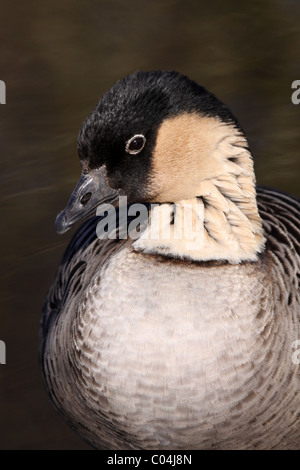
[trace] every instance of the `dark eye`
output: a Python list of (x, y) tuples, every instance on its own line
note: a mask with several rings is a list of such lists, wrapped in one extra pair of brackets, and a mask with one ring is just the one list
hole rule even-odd
[(87, 193), (81, 197), (80, 201), (82, 205), (88, 204), (87, 203), (90, 199), (92, 195), (93, 194), (89, 192)]
[(139, 134), (134, 136), (127, 141), (125, 149), (127, 153), (134, 154), (138, 154), (144, 147), (146, 142), (146, 138), (141, 134)]

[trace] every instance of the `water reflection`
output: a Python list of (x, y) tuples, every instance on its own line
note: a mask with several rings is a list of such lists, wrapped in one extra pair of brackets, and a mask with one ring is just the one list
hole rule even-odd
[(3, 47), (1, 51), (2, 78), (7, 86), (7, 104), (1, 107), (0, 133), (2, 170), (0, 174), (3, 228), (1, 232), (1, 298), (0, 339), (5, 341), (7, 350), (7, 366), (0, 366), (0, 385), (1, 389), (0, 412), (1, 420), (0, 449), (87, 448), (64, 424), (49, 405), (41, 380), (37, 356), (37, 337), (41, 307), (45, 293), (53, 277), (65, 245), (72, 234), (59, 238), (53, 230), (56, 213), (63, 208), (79, 174), (79, 166), (76, 155), (76, 136), (82, 121), (95, 105), (102, 93), (118, 79), (134, 70), (173, 69), (186, 74), (206, 87), (229, 105), (240, 121), (248, 136), (254, 156), (258, 181), (300, 195), (299, 178), (300, 108), (291, 103), (291, 83), (300, 76), (298, 53), (300, 46), (299, 24), (300, 10), (298, 2), (290, 0), (244, 3), (242, 11), (240, 2), (233, 1), (208, 3), (174, 0), (143, 2), (137, 0), (108, 2), (93, 0), (89, 2), (63, 0), (58, 4), (34, 1), (16, 5), (5, 1), (0, 4), (2, 22), (0, 36)]

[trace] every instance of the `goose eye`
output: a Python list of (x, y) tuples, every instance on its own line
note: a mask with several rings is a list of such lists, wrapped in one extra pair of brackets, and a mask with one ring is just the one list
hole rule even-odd
[(90, 199), (92, 195), (92, 194), (93, 193), (89, 192), (85, 194), (81, 197), (80, 201), (82, 205), (88, 204), (87, 203)]
[(146, 138), (142, 135), (139, 134), (134, 136), (127, 141), (125, 149), (127, 153), (134, 154), (138, 154), (144, 147), (146, 142)]

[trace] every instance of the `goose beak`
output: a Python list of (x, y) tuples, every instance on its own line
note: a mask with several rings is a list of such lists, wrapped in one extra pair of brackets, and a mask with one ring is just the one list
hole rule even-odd
[(109, 187), (106, 182), (106, 169), (102, 166), (101, 168), (82, 174), (74, 190), (66, 207), (57, 217), (55, 223), (55, 229), (58, 234), (62, 234), (66, 232), (76, 223), (81, 220), (83, 220), (92, 215), (92, 211), (99, 205), (104, 202), (113, 204), (116, 203), (119, 193), (115, 190)]

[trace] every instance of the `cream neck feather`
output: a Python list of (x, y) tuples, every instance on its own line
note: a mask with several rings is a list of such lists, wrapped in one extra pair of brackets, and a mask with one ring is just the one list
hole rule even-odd
[[(211, 176), (199, 181), (195, 197), (187, 200), (181, 200), (173, 204), (162, 204), (154, 206), (149, 217), (149, 225), (140, 238), (133, 243), (134, 250), (149, 254), (155, 254), (198, 261), (223, 260), (233, 264), (245, 261), (256, 261), (259, 253), (263, 251), (265, 243), (261, 219), (257, 209), (255, 185), (255, 178), (252, 158), (247, 146), (246, 139), (234, 128), (228, 125), (219, 125), (218, 130), (218, 141), (212, 156), (218, 163), (218, 168), (222, 168), (217, 176)], [(179, 234), (183, 219), (183, 211), (185, 219), (189, 217), (193, 222)], [(153, 233), (159, 234), (153, 240)]]

